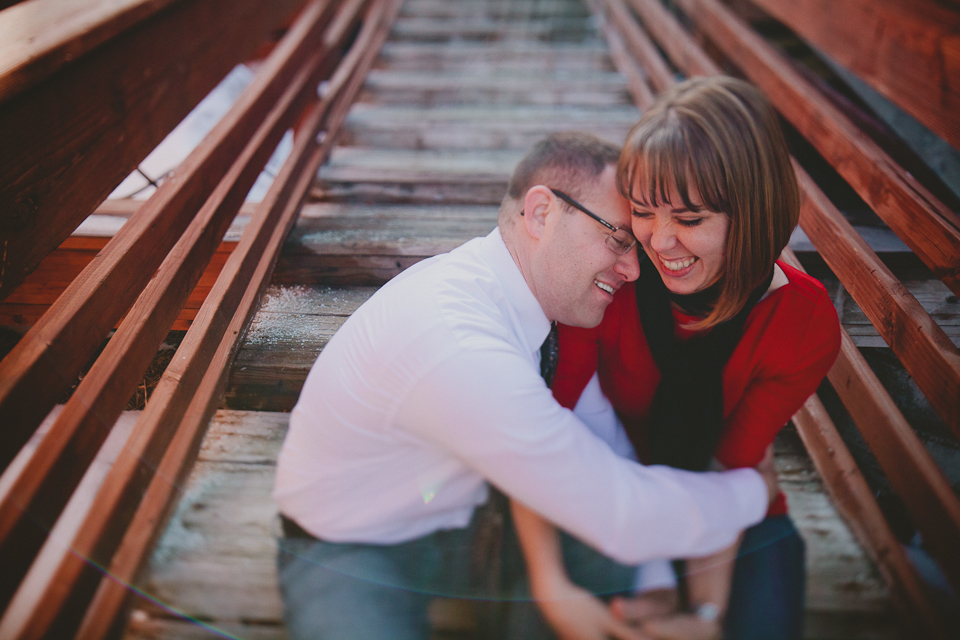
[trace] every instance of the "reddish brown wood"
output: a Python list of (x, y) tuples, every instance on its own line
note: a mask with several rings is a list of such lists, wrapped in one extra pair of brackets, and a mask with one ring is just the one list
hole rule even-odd
[[(295, 75), (217, 188), (187, 229), (60, 414), (0, 502), (0, 556), (26, 558), (36, 544), (31, 527), (50, 525), (89, 463), (144, 372), (239, 207), (285, 130), (293, 123), (304, 101), (314, 94), (324, 62), (331, 58), (331, 48), (314, 46), (315, 52)], [(305, 39), (312, 40), (319, 24), (326, 22), (325, 0), (316, 0), (291, 32), (289, 46), (280, 45), (276, 53), (281, 59)], [(53, 616), (57, 610), (47, 609), (47, 616)]]
[[(927, 531), (940, 542), (960, 539), (960, 505), (942, 474), (845, 332), (843, 332), (843, 349), (829, 377), (871, 447), (876, 443), (878, 459), (887, 467), (897, 490), (918, 508), (918, 525), (927, 537)], [(839, 508), (862, 544), (874, 558), (894, 592), (898, 605), (915, 626), (931, 637), (947, 637), (942, 620), (933, 608), (922, 582), (889, 529), (870, 491), (818, 399), (814, 395), (795, 417), (805, 443)], [(713, 64), (698, 54), (698, 46), (658, 4), (635, 0), (634, 4), (643, 8), (648, 28), (661, 35), (662, 45), (677, 59), (696, 60), (699, 71), (710, 73)], [(928, 315), (920, 308), (920, 314), (904, 295), (912, 299), (899, 283), (886, 281), (869, 293), (877, 298), (894, 298), (913, 325), (935, 333)], [(836, 210), (797, 165), (806, 197), (805, 210), (809, 218), (811, 208)], [(953, 544), (938, 550), (950, 565), (959, 556)], [(862, 240), (850, 229), (853, 238), (844, 238), (846, 248), (861, 248)], [(782, 257), (798, 268), (803, 268), (788, 248)], [(814, 211), (814, 216), (828, 218), (828, 214)], [(857, 261), (848, 250), (844, 257)]]
[[(311, 111), (305, 124), (306, 135), (300, 137), (296, 148), (275, 183), (297, 183), (262, 256), (228, 332), (223, 337), (216, 356), (182, 419), (181, 424), (110, 566), (111, 575), (123, 581), (131, 580), (145, 557), (159, 528), (155, 525), (168, 510), (177, 490), (166, 478), (185, 476), (200, 440), (197, 434), (205, 429), (226, 383), (227, 371), (243, 328), (252, 316), (255, 302), (263, 292), (281, 246), (312, 183), (316, 171), (332, 149), (335, 130), (341, 127), (346, 110), (342, 106), (351, 104), (363, 79), (383, 41), (400, 3), (392, 0), (390, 14), (376, 21), (376, 16), (369, 16), (353, 50), (363, 52), (363, 56), (348, 56), (342, 67), (353, 69), (348, 86), (332, 87), (327, 100)], [(114, 580), (102, 581), (76, 638), (86, 640), (103, 637), (129, 593), (122, 584)], [(326, 124), (328, 136), (322, 145), (315, 145), (316, 134)], [(221, 308), (217, 302), (211, 298), (211, 308)], [(260, 231), (270, 229), (265, 224)]]
[[(665, 9), (659, 0), (629, 0), (630, 4), (641, 20), (647, 33), (651, 35), (663, 49), (676, 66), (689, 76), (704, 75), (708, 76), (720, 73), (720, 69), (693, 40), (690, 36)], [(658, 90), (662, 90), (670, 84), (666, 84)]]
[[(630, 13), (622, 0), (604, 0), (611, 17), (622, 35), (630, 51), (647, 74), (650, 84), (658, 91), (662, 91), (676, 82), (673, 74), (647, 34), (637, 23)], [(643, 108), (647, 105), (637, 105)]]
[[(646, 61), (635, 53), (637, 40), (642, 40), (643, 34), (637, 35), (638, 28), (632, 19), (623, 19), (611, 5), (616, 3), (600, 0), (590, 0), (588, 4), (593, 14), (601, 20), (604, 36), (610, 51), (610, 56), (616, 68), (627, 80), (627, 87), (634, 102), (641, 111), (653, 102), (654, 96), (648, 84), (647, 73), (643, 65), (637, 62), (645, 63)], [(621, 2), (619, 9), (626, 11)], [(627, 51), (634, 51), (634, 57)]]
[(93, 3), (88, 0), (28, 0), (20, 3), (0, 16), (0, 103), (43, 80), (56, 71), (94, 48), (153, 15), (178, 0), (101, 0)]
[[(23, 283), (0, 304), (0, 325), (16, 325), (28, 327), (36, 323), (70, 284), (108, 242), (109, 238), (102, 237), (70, 238), (42, 261), (37, 270), (28, 276)], [(227, 257), (237, 242), (221, 242), (210, 262), (184, 306), (173, 327), (174, 330), (184, 330), (188, 327), (221, 269)]]
[[(51, 574), (47, 587), (39, 594), (30, 614), (21, 616), (23, 633), (45, 632), (52, 620), (52, 613), (65, 604), (70, 586), (86, 584), (83, 575), (86, 565), (76, 554), (108, 560), (117, 540), (129, 522), (130, 511), (140, 501), (152, 472), (161, 461), (164, 451), (195, 392), (226, 329), (224, 319), (229, 317), (250, 285), (258, 298), (268, 276), (262, 273), (259, 281), (251, 282), (251, 271), (260, 264), (265, 272), (272, 270), (282, 242), (294, 220), (303, 197), (308, 191), (317, 167), (329, 151), (333, 140), (379, 46), (371, 47), (370, 36), (362, 34), (355, 45), (363, 48), (364, 69), (342, 77), (347, 82), (347, 96), (336, 90), (316, 113), (314, 131), (309, 135), (299, 137), (296, 150), (264, 201), (262, 214), (252, 221), (204, 307), (193, 330), (189, 332), (139, 422), (135, 434), (112, 468), (68, 553)], [(351, 17), (367, 0), (348, 0), (345, 11), (331, 28), (326, 41), (340, 43), (350, 31)], [(329, 111), (327, 143), (313, 154), (307, 152), (316, 147), (316, 133)], [(368, 34), (386, 33), (389, 23), (381, 23), (377, 12), (368, 17)], [(215, 399), (208, 397), (210, 411), (215, 407)], [(242, 314), (248, 318), (253, 308), (247, 308)], [(163, 502), (147, 506), (154, 509)], [(331, 85), (339, 85), (336, 76)]]
[(950, 289), (960, 296), (960, 217), (936, 198), (912, 176), (901, 168), (875, 143), (861, 132), (834, 106), (805, 81), (784, 57), (717, 0), (678, 0), (678, 4), (734, 63), (767, 94), (780, 112), (803, 134), (871, 207)]
[(960, 351), (914, 297), (909, 293), (800, 166), (795, 163), (798, 178), (806, 196), (801, 211), (801, 225), (831, 268), (894, 352), (948, 426), (960, 437)]
[(0, 299), (8, 293), (94, 209), (224, 76), (237, 63), (245, 59), (304, 0), (200, 0), (173, 4), (87, 52), (59, 73), (0, 103), (0, 148), (14, 151), (0, 154)]
[(891, 589), (893, 598), (899, 609), (907, 614), (909, 626), (917, 632), (916, 637), (933, 638), (944, 640), (951, 637), (938, 613), (933, 607), (926, 593), (926, 585), (909, 559), (884, 518), (871, 491), (836, 428), (819, 399), (814, 394), (793, 417), (793, 421), (835, 507), (873, 560)]
[[(302, 29), (276, 50), (238, 101), (179, 168), (138, 211), (76, 280), (0, 365), (0, 415), (4, 416), (5, 440), (0, 447), (0, 469), (6, 465), (66, 387), (85, 366), (109, 330), (135, 299), (237, 156), (241, 153), (251, 134), (286, 87), (328, 15), (324, 12), (309, 29)], [(210, 23), (234, 24), (229, 7), (223, 14), (208, 18)], [(243, 12), (236, 21), (243, 25)]]
[(955, 147), (960, 149), (960, 50), (960, 9), (931, 0), (913, 0), (907, 3), (896, 0), (756, 0), (757, 4), (771, 15), (786, 24), (805, 40), (851, 71)]

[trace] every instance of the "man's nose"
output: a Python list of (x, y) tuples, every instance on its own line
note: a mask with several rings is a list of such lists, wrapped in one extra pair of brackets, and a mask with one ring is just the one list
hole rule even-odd
[(639, 244), (621, 256), (616, 265), (616, 271), (623, 277), (626, 282), (631, 282), (637, 279), (639, 275), (639, 268), (637, 251), (641, 250)]

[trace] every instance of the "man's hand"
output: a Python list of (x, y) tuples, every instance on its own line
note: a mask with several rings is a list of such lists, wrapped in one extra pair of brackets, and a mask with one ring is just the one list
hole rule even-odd
[(609, 607), (589, 592), (570, 582), (566, 581), (555, 586), (548, 598), (538, 600), (538, 606), (546, 619), (561, 640), (606, 640), (613, 638), (620, 640), (651, 640), (650, 636), (616, 618)]
[(777, 473), (774, 462), (773, 444), (770, 444), (767, 449), (763, 458), (756, 467), (757, 470), (761, 475), (767, 485), (768, 493), (768, 501), (772, 502), (780, 492), (780, 487), (778, 482)]
[(617, 618), (635, 628), (641, 629), (644, 634), (652, 640), (721, 640), (722, 630), (719, 620), (705, 620), (692, 614), (677, 612), (679, 598), (675, 589), (662, 589), (648, 592), (636, 597), (615, 599), (611, 605), (611, 609)]
[(657, 589), (649, 591), (637, 596), (629, 597), (618, 597), (613, 599), (610, 606), (612, 612), (616, 618), (630, 625), (635, 626), (650, 618), (657, 618), (664, 617), (677, 612), (679, 604), (679, 598), (676, 589)]
[(684, 613), (649, 620), (642, 625), (643, 632), (653, 639), (658, 640), (722, 640), (722, 630), (719, 620), (706, 620), (693, 614)]

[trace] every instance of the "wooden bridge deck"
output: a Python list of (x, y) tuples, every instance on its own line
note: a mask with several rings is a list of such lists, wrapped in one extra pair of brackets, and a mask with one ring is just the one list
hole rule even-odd
[[(638, 114), (586, 7), (580, 1), (408, 0), (349, 120), (346, 132), (326, 165), (320, 170), (312, 197), (285, 246), (270, 289), (242, 345), (232, 369), (224, 409), (217, 414), (176, 511), (139, 585), (143, 597), (135, 604), (126, 638), (284, 638), (274, 565), (278, 520), (270, 496), (275, 458), (286, 428), (287, 416), (309, 367), (330, 336), (377, 286), (419, 259), (448, 250), (492, 228), (511, 167), (532, 141), (556, 129), (585, 129), (619, 143)], [(894, 613), (886, 587), (826, 498), (822, 484), (795, 435), (788, 428), (777, 442), (777, 463), (790, 506), (808, 546), (808, 609), (806, 639), (897, 638)], [(437, 638), (472, 638), (472, 620), (462, 603), (445, 602), (434, 608)], [(950, 304), (935, 284), (928, 305)], [(852, 327), (857, 310), (851, 309), (844, 317)], [(862, 330), (864, 341), (876, 334)], [(833, 284), (841, 305), (843, 293)]]

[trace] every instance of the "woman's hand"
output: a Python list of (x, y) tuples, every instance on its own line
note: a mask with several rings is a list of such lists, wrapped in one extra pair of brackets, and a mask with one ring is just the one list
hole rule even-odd
[(723, 637), (719, 620), (706, 620), (695, 615), (677, 612), (679, 599), (675, 589), (662, 589), (648, 592), (636, 597), (615, 599), (611, 605), (611, 610), (617, 618), (634, 628), (639, 627), (645, 635), (654, 640), (718, 640)]
[(709, 620), (701, 618), (693, 614), (683, 613), (649, 620), (642, 625), (643, 632), (653, 639), (658, 640), (722, 640), (722, 630), (719, 620)]
[(618, 619), (631, 625), (637, 625), (648, 619), (664, 617), (677, 612), (679, 604), (679, 598), (676, 589), (655, 589), (633, 597), (618, 597), (613, 599), (610, 607), (612, 612)]
[(651, 640), (651, 637), (616, 617), (608, 606), (589, 592), (579, 587), (568, 580), (562, 580), (554, 583), (546, 593), (535, 594), (539, 608), (550, 625), (561, 640), (606, 640), (613, 638), (620, 640)]

